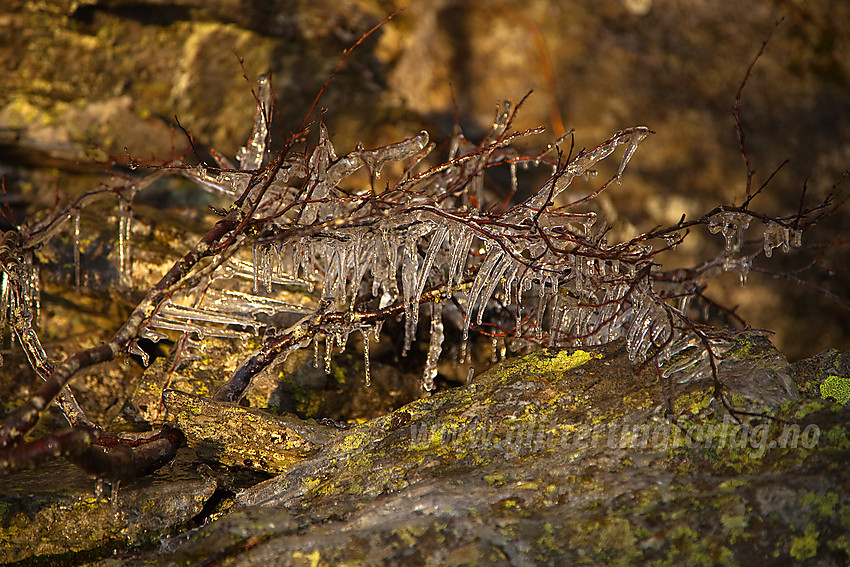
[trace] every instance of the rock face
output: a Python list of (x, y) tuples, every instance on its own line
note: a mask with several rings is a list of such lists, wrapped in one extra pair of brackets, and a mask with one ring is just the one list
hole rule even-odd
[(199, 474), (209, 468), (197, 461), (192, 452), (184, 450), (178, 456), (173, 465), (130, 487), (117, 487), (111, 496), (108, 490), (105, 496), (95, 492), (95, 482), (78, 469), (64, 462), (58, 462), (38, 469), (3, 478), (0, 500), (0, 561), (5, 563), (35, 557), (47, 560), (53, 555), (58, 560), (79, 562), (112, 554), (113, 550), (133, 546), (154, 546), (170, 529), (187, 525), (213, 495), (217, 483), (210, 473)]
[[(741, 564), (756, 560), (763, 564), (790, 564), (811, 559), (818, 565), (844, 565), (850, 557), (847, 459), (850, 409), (820, 396), (821, 385), (831, 376), (848, 376), (850, 355), (833, 352), (790, 366), (761, 335), (740, 335), (737, 348), (718, 364), (718, 378), (732, 407), (755, 414), (768, 413), (775, 418), (738, 414), (735, 422), (717, 400), (711, 378), (659, 388), (654, 370), (635, 371), (620, 344), (584, 350), (540, 351), (505, 362), (476, 377), (469, 386), (442, 391), (354, 427), (333, 432), (311, 421), (300, 422), (320, 447), (290, 461), (285, 472), (237, 493), (234, 505), (199, 531), (175, 535), (201, 504), (186, 507), (181, 516), (128, 517), (138, 490), (161, 505), (211, 493), (181, 484), (184, 472), (163, 470), (150, 488), (130, 488), (117, 505), (114, 520), (126, 523), (113, 545), (148, 546), (153, 534), (172, 534), (174, 538), (135, 559), (123, 555), (120, 564), (192, 564), (202, 560), (238, 565), (362, 562), (368, 564)], [(27, 524), (5, 497), (4, 538), (18, 546), (6, 559), (22, 558)], [(220, 403), (233, 432), (256, 422), (259, 411), (237, 413)], [(66, 544), (64, 551), (94, 550), (84, 557), (97, 557), (104, 536), (96, 531), (89, 541)], [(71, 506), (60, 506), (51, 513), (59, 534), (77, 517)], [(38, 519), (52, 505), (31, 503), (26, 513)], [(200, 451), (209, 441), (200, 429), (189, 444)], [(196, 423), (213, 420), (217, 405), (209, 405)], [(246, 438), (245, 452), (254, 458), (257, 444)], [(79, 487), (79, 499), (90, 498), (91, 485)], [(292, 430), (295, 417), (280, 433)], [(63, 552), (59, 543), (49, 553)], [(37, 519), (28, 529), (37, 533)]]

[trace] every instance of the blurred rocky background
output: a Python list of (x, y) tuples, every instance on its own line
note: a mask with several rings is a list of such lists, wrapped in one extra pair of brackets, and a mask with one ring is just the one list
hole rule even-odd
[[(488, 127), (502, 98), (518, 101), (533, 89), (518, 118), (517, 128), (545, 125), (550, 132), (538, 139), (541, 148), (564, 129), (575, 128), (577, 148), (594, 146), (621, 128), (642, 124), (658, 132), (641, 146), (624, 179), (596, 204), (620, 237), (743, 199), (746, 176), (731, 113), (736, 93), (748, 66), (779, 18), (783, 18), (744, 91), (741, 116), (758, 187), (785, 158), (792, 159), (752, 206), (775, 216), (796, 212), (803, 183), (808, 182), (807, 204), (817, 203), (850, 164), (850, 36), (845, 31), (850, 5), (838, 0), (712, 0), (489, 1), (414, 1), (351, 54), (320, 102), (339, 154), (362, 142), (367, 146), (392, 142), (427, 129), (435, 140), (447, 140), (457, 118), (467, 137), (476, 141)], [(166, 158), (187, 151), (187, 142), (176, 121), (192, 133), (200, 147), (212, 147), (232, 157), (250, 132), (254, 110), (251, 88), (258, 74), (272, 71), (284, 133), (298, 129), (321, 85), (337, 65), (344, 50), (402, 3), (392, 0), (327, 1), (285, 0), (74, 0), (6, 0), (0, 8), (0, 163), (5, 180), (5, 226), (54, 207), (60, 194), (79, 194), (96, 186), (107, 163)], [(780, 350), (794, 360), (828, 347), (850, 349), (848, 304), (829, 300), (817, 291), (755, 270), (744, 288), (728, 273), (706, 293), (732, 307), (754, 327), (773, 330)], [(804, 267), (821, 251), (820, 267), (796, 275), (847, 300), (848, 278), (841, 245), (834, 244), (795, 255), (778, 254), (755, 267), (788, 272)], [(667, 261), (684, 266), (715, 256), (723, 241), (699, 230)], [(846, 210), (803, 239), (806, 246), (839, 237), (849, 217)], [(168, 190), (139, 195), (141, 215), (145, 205), (161, 212), (187, 205)], [(490, 184), (507, 185), (507, 175), (494, 170)], [(529, 183), (542, 181), (527, 173)]]

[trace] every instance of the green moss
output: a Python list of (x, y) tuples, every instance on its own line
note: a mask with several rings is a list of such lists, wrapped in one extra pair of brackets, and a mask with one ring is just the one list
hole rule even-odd
[(846, 427), (843, 425), (839, 425), (829, 429), (824, 435), (824, 439), (833, 447), (840, 450), (845, 450), (850, 448), (850, 438), (848, 438), (848, 433)]
[(837, 538), (828, 542), (828, 546), (831, 550), (836, 551), (842, 551), (846, 554), (850, 555), (850, 536), (846, 535), (842, 535)]
[(603, 354), (595, 351), (591, 352), (580, 349), (572, 350), (567, 349), (561, 350), (543, 349), (531, 353), (527, 356), (510, 361), (491, 370), (498, 381), (513, 381), (520, 372), (527, 376), (536, 374), (543, 375), (563, 374), (581, 366), (594, 359), (602, 358)]
[(814, 557), (817, 553), (819, 532), (815, 530), (815, 525), (810, 523), (806, 528), (804, 535), (793, 539), (790, 550), (791, 557), (799, 561), (803, 561)]
[(731, 479), (721, 483), (719, 488), (722, 492), (729, 493), (733, 493), (737, 492), (738, 488), (747, 484), (745, 481), (736, 479)]
[(822, 495), (812, 492), (807, 492), (802, 499), (802, 504), (805, 506), (814, 506), (817, 508), (818, 514), (821, 518), (828, 518), (834, 513), (836, 505), (838, 504), (839, 497), (837, 493), (831, 492)]
[(842, 527), (850, 527), (850, 506), (841, 506), (839, 514), (840, 523)]
[(543, 534), (538, 538), (537, 543), (541, 551), (550, 552), (558, 552), (557, 543), (557, 539), (555, 538), (553, 526), (550, 522), (546, 522), (543, 527)]
[(747, 358), (751, 357), (755, 354), (758, 354), (758, 347), (750, 338), (755, 335), (744, 334), (736, 337), (734, 339), (735, 346), (726, 353), (726, 356), (730, 356), (736, 358)]
[(484, 478), (485, 481), (492, 486), (497, 487), (506, 484), (507, 480), (507, 477), (504, 473), (498, 472), (491, 475), (485, 475)]
[(822, 400), (811, 400), (801, 404), (791, 419), (797, 420), (801, 420), (808, 415), (827, 408), (829, 406)]
[(728, 534), (730, 539), (730, 543), (735, 543), (737, 539), (746, 533), (746, 530), (749, 525), (748, 515), (743, 514), (741, 515), (732, 514), (728, 515), (721, 515), (721, 523)]
[(833, 375), (829, 375), (820, 386), (820, 393), (823, 398), (833, 398), (841, 404), (846, 404), (850, 398), (850, 378), (846, 378)]
[(694, 565), (737, 565), (734, 554), (730, 549), (722, 545), (717, 545), (713, 539), (702, 537), (699, 532), (687, 526), (680, 526), (673, 531), (670, 536), (670, 547), (665, 562), (655, 562), (660, 565), (677, 565), (681, 564)]

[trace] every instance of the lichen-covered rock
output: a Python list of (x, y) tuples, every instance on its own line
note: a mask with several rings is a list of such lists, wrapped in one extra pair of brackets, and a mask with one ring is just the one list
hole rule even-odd
[[(217, 483), (196, 476), (197, 458), (185, 450), (178, 464), (118, 493), (117, 506), (94, 497), (92, 482), (66, 467), (11, 477), (2, 491), (5, 560), (56, 553), (70, 561), (108, 556), (105, 547), (152, 546), (137, 559), (104, 560), (102, 564), (189, 564), (209, 558), (232, 565), (365, 563), (518, 564), (745, 564), (757, 558), (762, 563), (789, 564), (815, 558), (820, 566), (847, 563), (850, 476), (843, 465), (850, 453), (850, 411), (818, 393), (831, 376), (844, 376), (846, 354), (833, 352), (790, 366), (761, 334), (746, 334), (718, 365), (718, 380), (732, 409), (747, 410), (733, 419), (717, 398), (712, 376), (682, 384), (659, 385), (654, 368), (634, 369), (621, 343), (596, 348), (539, 351), (507, 361), (474, 378), (468, 387), (445, 390), (348, 429), (336, 430), (289, 416), (285, 430), (307, 431), (313, 446), (299, 453), (290, 452), (282, 474), (237, 493), (237, 505), (200, 530), (179, 534), (181, 524), (198, 513)], [(245, 438), (260, 416), (271, 433), (277, 418), (227, 404), (209, 404), (223, 423), (204, 428), (199, 418), (192, 445), (215, 442), (219, 425)], [(171, 394), (165, 400), (192, 429), (192, 396)], [(259, 444), (244, 438), (246, 456), (261, 462), (253, 452)], [(238, 453), (240, 444), (229, 437), (230, 453)], [(62, 474), (61, 485), (47, 477)], [(174, 537), (159, 545), (162, 534)], [(51, 485), (63, 488), (54, 496)]]
[[(740, 336), (737, 350), (720, 365), (718, 378), (730, 382), (727, 399), (743, 401), (750, 413), (770, 412), (775, 418), (738, 414), (735, 421), (715, 398), (711, 379), (659, 389), (654, 370), (634, 371), (621, 345), (579, 350), (543, 351), (508, 361), (475, 378), (468, 387), (444, 391), (337, 434), (318, 453), (292, 465), (289, 471), (240, 493), (235, 509), (156, 560), (186, 565), (209, 556), (232, 565), (361, 563), (520, 564), (702, 564), (791, 563), (817, 557), (820, 565), (843, 565), (848, 560), (849, 475), (842, 464), (850, 451), (848, 410), (799, 393), (788, 365), (760, 334)], [(742, 375), (763, 376), (741, 388)]]

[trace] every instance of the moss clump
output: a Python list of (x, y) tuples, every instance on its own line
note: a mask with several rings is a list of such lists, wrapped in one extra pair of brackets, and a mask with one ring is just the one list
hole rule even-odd
[(809, 524), (803, 536), (795, 537), (792, 542), (790, 550), (790, 556), (799, 561), (803, 561), (812, 558), (817, 554), (819, 532), (815, 530), (814, 524)]
[(833, 492), (829, 492), (823, 495), (820, 495), (813, 492), (809, 492), (802, 498), (802, 505), (812, 505), (816, 507), (820, 517), (825, 518), (832, 516), (839, 499), (838, 493)]

